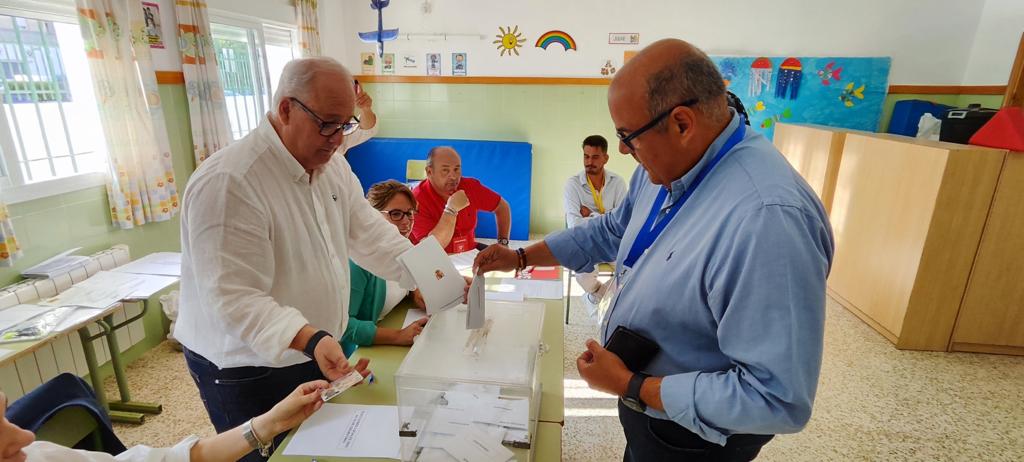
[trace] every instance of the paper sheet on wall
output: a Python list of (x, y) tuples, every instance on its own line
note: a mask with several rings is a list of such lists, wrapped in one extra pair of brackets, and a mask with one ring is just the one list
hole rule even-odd
[(319, 456), (365, 458), (400, 458), (400, 442), (397, 430), (399, 426), (398, 410), (397, 406), (389, 406), (338, 404), (327, 403), (301, 425), (282, 454), (293, 456)]
[(510, 285), (514, 287), (516, 291), (522, 293), (525, 298), (551, 299), (554, 300), (562, 299), (564, 295), (564, 286), (562, 281), (526, 280), (521, 280), (513, 278), (504, 278), (500, 281), (502, 285)]

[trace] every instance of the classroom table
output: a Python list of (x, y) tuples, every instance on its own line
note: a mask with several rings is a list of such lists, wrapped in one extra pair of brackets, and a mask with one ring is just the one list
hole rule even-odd
[[(564, 327), (561, 321), (561, 300), (530, 300), (545, 303), (545, 313), (542, 340), (548, 347), (548, 351), (541, 357), (539, 362), (542, 393), (532, 460), (544, 461), (561, 460), (561, 430), (564, 419), (563, 354)], [(410, 347), (378, 345), (358, 348), (350, 361), (354, 363), (360, 358), (370, 358), (370, 369), (374, 372), (375, 383), (371, 385), (363, 384), (349, 390), (330, 402), (336, 403), (380, 405), (397, 405), (397, 399), (394, 376)], [(400, 328), (409, 308), (408, 302), (404, 302), (385, 317), (379, 325), (383, 327)], [(311, 456), (284, 456), (283, 452), (294, 434), (294, 429), (275, 451), (270, 461), (293, 462), (309, 462)], [(380, 459), (333, 458), (316, 456), (316, 460), (321, 462), (336, 461), (379, 461)], [(529, 461), (530, 450), (525, 449), (512, 449), (519, 462)]]
[[(114, 322), (114, 312), (120, 308), (119, 304), (113, 305), (75, 323), (62, 331), (52, 333), (43, 338), (36, 340), (3, 344), (3, 348), (14, 351), (0, 359), (0, 368), (51, 343), (60, 337), (76, 331), (82, 342), (83, 352), (92, 385), (98, 401), (109, 410), (111, 421), (139, 424), (143, 423), (145, 414), (159, 414), (162, 410), (162, 405), (154, 403), (135, 402), (131, 400), (131, 396), (120, 354), (116, 331), (142, 318), (147, 310), (147, 300), (131, 300), (122, 303), (139, 303), (140, 309), (139, 313), (119, 323)], [(111, 365), (119, 391), (120, 400), (108, 403), (103, 386), (97, 358), (92, 341), (105, 336), (111, 359)], [(94, 323), (102, 330), (96, 334), (89, 333), (88, 326)]]

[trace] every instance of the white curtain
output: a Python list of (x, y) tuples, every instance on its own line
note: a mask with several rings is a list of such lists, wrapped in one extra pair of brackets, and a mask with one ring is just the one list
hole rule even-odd
[(146, 33), (141, 3), (136, 0), (75, 0), (108, 151), (111, 175), (107, 187), (112, 222), (118, 227), (127, 229), (150, 222), (167, 221), (178, 213), (179, 201), (164, 120)]
[(295, 0), (296, 16), (301, 51), (302, 57), (321, 56), (321, 50), (317, 4), (317, 0)]
[(199, 1), (177, 0), (174, 5), (178, 23), (178, 36), (189, 107), (189, 114), (192, 133), (194, 154), (197, 167), (212, 154), (231, 143), (232, 139), (223, 88), (220, 81), (219, 72), (207, 7), (205, 3)]

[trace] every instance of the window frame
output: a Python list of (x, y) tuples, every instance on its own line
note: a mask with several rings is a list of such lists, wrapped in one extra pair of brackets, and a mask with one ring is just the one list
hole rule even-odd
[[(265, 86), (267, 97), (261, 104), (265, 105), (264, 113), (272, 109), (274, 89), (270, 88), (272, 80), (269, 71), (269, 62), (266, 50), (267, 46), (265, 28), (270, 27), (288, 30), (291, 34), (291, 41), (290, 45), (293, 51), (293, 55), (299, 55), (299, 43), (298, 30), (295, 25), (253, 16), (218, 9), (209, 8), (209, 23), (242, 28), (255, 31), (258, 43), (257, 47), (259, 56), (259, 82), (253, 82), (261, 87)], [(257, 115), (257, 120), (263, 117), (262, 113)], [(232, 128), (232, 141), (238, 141), (233, 138), (234, 129)], [(218, 66), (223, 65), (219, 61)]]
[[(0, 197), (6, 204), (15, 204), (97, 187), (105, 185), (109, 177), (109, 159), (107, 172), (84, 172), (52, 179), (25, 184), (21, 170), (11, 128), (5, 111), (0, 110), (0, 145), (3, 174), (0, 178)], [(64, 5), (55, 3), (23, 0), (8, 0), (8, 4), (0, 6), (0, 15), (14, 16), (44, 21), (65, 23), (79, 26), (74, 5)]]

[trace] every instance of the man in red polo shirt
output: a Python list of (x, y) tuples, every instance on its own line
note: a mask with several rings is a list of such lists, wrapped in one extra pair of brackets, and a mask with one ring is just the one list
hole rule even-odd
[(476, 249), (475, 232), (478, 210), (493, 212), (496, 218), (499, 244), (507, 245), (511, 224), (510, 205), (498, 194), (473, 178), (461, 177), (461, 158), (453, 148), (445, 146), (432, 148), (428, 154), (425, 169), (427, 179), (421, 182), (413, 191), (418, 204), (418, 211), (411, 236), (414, 244), (432, 234), (450, 255)]

